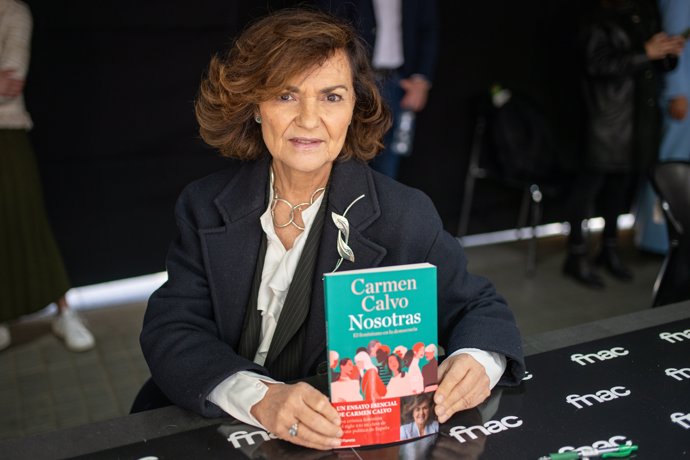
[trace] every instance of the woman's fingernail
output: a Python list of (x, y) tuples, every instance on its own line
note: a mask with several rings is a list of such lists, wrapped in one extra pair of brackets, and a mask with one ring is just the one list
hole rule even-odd
[(436, 408), (436, 412), (437, 416), (442, 416), (445, 412), (445, 408), (442, 406), (437, 405)]
[(334, 440), (331, 442), (331, 446), (335, 448), (340, 447), (341, 443), (341, 441), (339, 440)]
[(343, 430), (339, 430), (337, 434), (336, 433), (336, 437), (340, 438), (342, 437), (344, 433), (343, 434)]
[(436, 404), (441, 404), (444, 400), (445, 399), (443, 394), (438, 394), (437, 392), (434, 399)]

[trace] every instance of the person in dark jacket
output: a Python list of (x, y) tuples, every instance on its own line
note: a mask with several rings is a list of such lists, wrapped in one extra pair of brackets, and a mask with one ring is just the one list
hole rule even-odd
[(670, 37), (661, 31), (656, 8), (651, 0), (602, 0), (594, 10), (591, 20), (583, 27), (582, 42), (584, 72), (583, 89), (587, 112), (584, 153), (581, 169), (574, 181), (568, 206), (570, 226), (567, 257), (563, 267), (563, 273), (591, 288), (604, 288), (604, 283), (587, 258), (587, 247), (581, 224), (596, 205), (605, 221), (601, 248), (595, 260), (597, 265), (603, 265), (611, 275), (620, 280), (629, 281), (634, 277), (631, 271), (621, 260), (617, 248), (617, 217), (624, 213), (633, 178), (648, 167), (657, 155), (659, 143), (660, 114), (657, 106), (658, 72), (672, 68), (670, 56), (677, 55), (682, 51), (683, 42), (677, 37)]
[(436, 416), (442, 424), (456, 412), (481, 404), (496, 383), (518, 384), (524, 373), (520, 336), (512, 312), (488, 280), (468, 273), (462, 247), (444, 228), (428, 196), (372, 170), (365, 164), (382, 148), (381, 139), (391, 120), (377, 88), (364, 45), (352, 27), (329, 14), (300, 9), (282, 10), (249, 26), (226, 55), (213, 58), (195, 106), (203, 140), (234, 160), (228, 168), (186, 186), (175, 208), (179, 236), (172, 243), (167, 260), (168, 281), (150, 297), (140, 341), (155, 384), (172, 403), (210, 417), (227, 415), (262, 428), (292, 443), (324, 450), (339, 446), (343, 435), (337, 411), (316, 387), (327, 382), (327, 367), (323, 273), (424, 262), (437, 266), (438, 302), (438, 339), (448, 355), (439, 366), (439, 386), (434, 396)]
[[(393, 125), (384, 138), (384, 148), (371, 163), (372, 168), (392, 178), (397, 178), (402, 157), (411, 155), (415, 126), (415, 114), (425, 109), (437, 65), (439, 28), (437, 0), (411, 0), (387, 1), (365, 0), (317, 0), (317, 6), (350, 21), (357, 29), (361, 36), (370, 47), (372, 64), (377, 75), (381, 92), (393, 115)], [(395, 136), (401, 130), (408, 132), (403, 136)]]

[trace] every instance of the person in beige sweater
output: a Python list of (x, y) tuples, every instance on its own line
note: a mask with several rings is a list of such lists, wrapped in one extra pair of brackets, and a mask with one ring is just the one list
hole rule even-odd
[(52, 302), (58, 304), (58, 315), (52, 322), (52, 330), (73, 351), (83, 351), (93, 348), (95, 340), (81, 319), (68, 305), (65, 295), (70, 286), (61, 256), (54, 239), (44, 207), (40, 179), (36, 162), (27, 134), (32, 127), (32, 121), (24, 103), (23, 91), (30, 58), (30, 44), (32, 25), (31, 13), (25, 4), (16, 0), (0, 0), (0, 351), (11, 344), (11, 335), (7, 322), (43, 308)]

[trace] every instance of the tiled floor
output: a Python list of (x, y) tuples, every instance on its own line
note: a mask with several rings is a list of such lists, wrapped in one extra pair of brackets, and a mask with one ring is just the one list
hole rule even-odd
[[(97, 339), (97, 349), (78, 354), (68, 352), (50, 332), (50, 317), (13, 324), (13, 346), (0, 354), (0, 439), (20, 436), (107, 419), (127, 414), (136, 392), (148, 376), (148, 370), (139, 349), (138, 336), (145, 306), (141, 303), (87, 311), (83, 313), (88, 320)], [(636, 278), (633, 283), (621, 283), (606, 277), (608, 288), (603, 291), (591, 291), (563, 278), (560, 272), (563, 255), (564, 240), (562, 236), (540, 240), (538, 247), (538, 265), (536, 275), (528, 279), (524, 272), (525, 245), (520, 242), (470, 248), (466, 250), (472, 271), (490, 277), (515, 311), (523, 335), (527, 335), (649, 308), (653, 283), (661, 262), (661, 257), (641, 254), (631, 248), (628, 233), (625, 255), (635, 270)]]
[(53, 430), (111, 418), (128, 413), (135, 394), (149, 375), (137, 341), (144, 309), (144, 304), (136, 304), (83, 312), (97, 340), (97, 348), (83, 353), (74, 353), (67, 351), (59, 340), (50, 332), (50, 317), (12, 325), (14, 343), (10, 348), (0, 353), (0, 423), (0, 439)]

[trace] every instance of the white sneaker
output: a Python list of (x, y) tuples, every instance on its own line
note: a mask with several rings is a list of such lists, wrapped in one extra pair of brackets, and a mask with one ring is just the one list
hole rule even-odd
[(5, 324), (0, 324), (0, 350), (2, 350), (8, 347), (11, 343), (11, 336), (10, 331), (7, 325)]
[(67, 348), (71, 351), (77, 352), (91, 350), (95, 344), (95, 340), (93, 336), (77, 313), (70, 309), (66, 309), (55, 318), (52, 322), (52, 329), (56, 336), (64, 340)]

